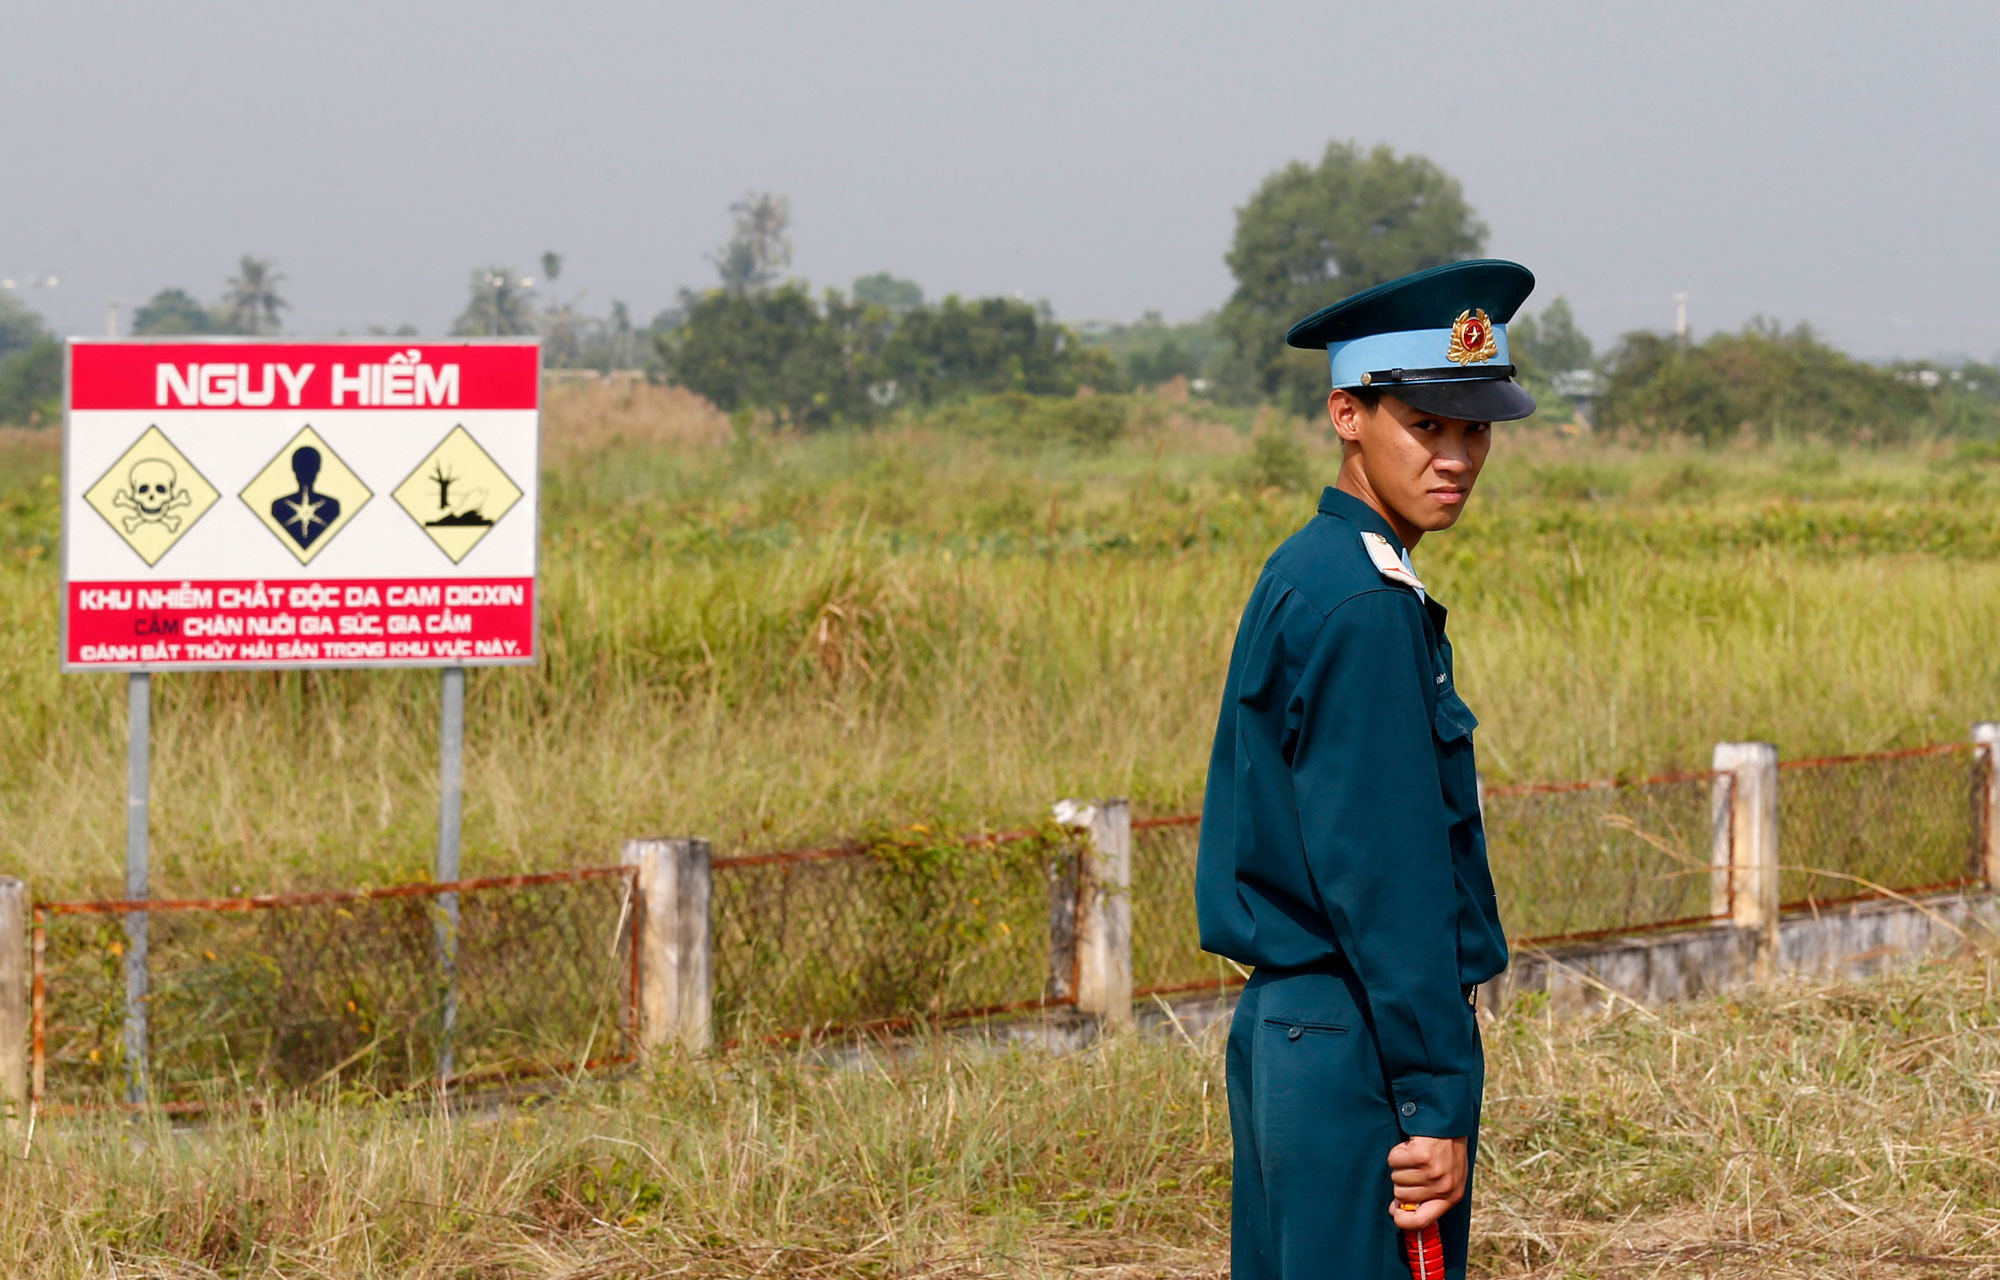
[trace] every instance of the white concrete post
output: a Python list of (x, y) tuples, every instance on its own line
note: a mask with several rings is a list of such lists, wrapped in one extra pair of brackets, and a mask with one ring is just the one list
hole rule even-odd
[(1975, 790), (1975, 811), (1978, 869), (1988, 888), (2000, 888), (2000, 721), (1982, 721), (1972, 725), (1972, 739), (1975, 745), (1975, 766), (1978, 770), (1979, 783)]
[(27, 885), (17, 878), (0, 876), (0, 1127), (26, 1121), (30, 1099), (30, 1043), (31, 1002), (29, 925), (31, 910)]
[(1131, 902), (1131, 826), (1128, 800), (1110, 799), (1091, 805), (1065, 800), (1056, 806), (1057, 821), (1085, 835), (1074, 929), (1076, 964), (1076, 1006), (1079, 1012), (1098, 1018), (1106, 1029), (1126, 1029), (1134, 1025)]
[(1729, 868), (1734, 889), (1732, 918), (1738, 927), (1759, 929), (1761, 937), (1757, 965), (1760, 979), (1774, 975), (1780, 899), (1779, 794), (1778, 749), (1774, 744), (1758, 742), (1717, 743), (1712, 768), (1731, 775), (1729, 794)]
[(637, 866), (635, 908), (640, 912), (638, 1040), (641, 1054), (647, 1057), (675, 1044), (694, 1054), (706, 1051), (712, 1044), (711, 844), (706, 839), (628, 839), (621, 850), (621, 865)]
[(1736, 885), (1734, 804), (1736, 775), (1725, 762), (1724, 745), (1718, 744), (1714, 751), (1712, 769), (1717, 775), (1711, 782), (1711, 887), (1709, 915), (1736, 924), (1733, 892)]

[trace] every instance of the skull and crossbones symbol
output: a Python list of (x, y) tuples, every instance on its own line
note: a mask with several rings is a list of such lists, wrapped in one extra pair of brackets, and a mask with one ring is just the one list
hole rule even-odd
[(154, 523), (163, 525), (168, 533), (177, 533), (183, 518), (172, 513), (178, 508), (192, 505), (193, 497), (187, 489), (178, 487), (176, 470), (171, 463), (161, 459), (143, 459), (133, 464), (128, 477), (131, 488), (119, 490), (112, 499), (113, 505), (130, 509), (134, 514), (120, 518), (126, 534), (131, 534), (143, 524)]

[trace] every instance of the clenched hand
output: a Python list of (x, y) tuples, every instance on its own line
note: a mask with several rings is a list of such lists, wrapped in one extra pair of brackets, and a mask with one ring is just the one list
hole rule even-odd
[(1467, 1138), (1439, 1138), (1412, 1137), (1392, 1148), (1387, 1158), (1395, 1193), (1389, 1210), (1397, 1228), (1413, 1231), (1435, 1221), (1464, 1197), (1468, 1169)]

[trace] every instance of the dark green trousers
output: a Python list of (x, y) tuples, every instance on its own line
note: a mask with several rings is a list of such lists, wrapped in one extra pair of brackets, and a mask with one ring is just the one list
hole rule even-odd
[[(1274, 972), (1259, 969), (1248, 981), (1235, 1011), (1227, 1051), (1227, 1083), (1234, 1147), (1231, 1280), (1409, 1280), (1398, 1231), (1388, 1213), (1393, 1192), (1386, 1156), (1403, 1139), (1356, 978), (1349, 972)], [(1469, 1194), (1439, 1222), (1449, 1278), (1464, 1280), (1471, 1198)]]

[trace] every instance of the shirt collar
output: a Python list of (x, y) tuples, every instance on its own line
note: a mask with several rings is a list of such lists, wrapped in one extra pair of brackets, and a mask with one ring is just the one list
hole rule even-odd
[[(1409, 558), (1408, 552), (1387, 520), (1361, 499), (1329, 485), (1324, 491), (1318, 507), (1319, 513), (1345, 520), (1363, 530), (1375, 532), (1386, 538), (1407, 566)], [(1439, 635), (1443, 636), (1448, 610), (1425, 591), (1420, 594), (1423, 605)]]
[(1324, 491), (1318, 507), (1319, 513), (1343, 519), (1363, 530), (1378, 533), (1389, 541), (1399, 556), (1407, 556), (1407, 550), (1388, 521), (1360, 498), (1329, 485)]

